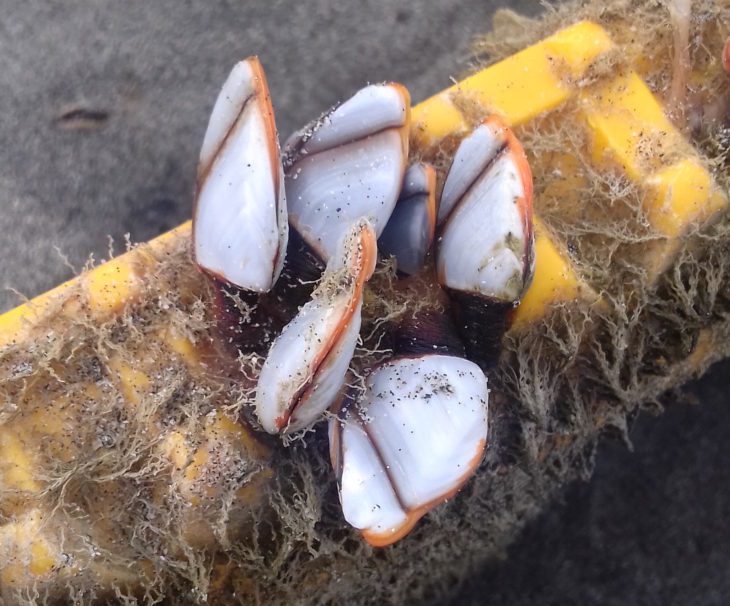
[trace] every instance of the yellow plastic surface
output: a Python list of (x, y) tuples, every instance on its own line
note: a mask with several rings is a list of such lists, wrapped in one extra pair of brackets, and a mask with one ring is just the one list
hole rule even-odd
[(135, 406), (140, 403), (144, 394), (150, 387), (152, 383), (148, 375), (141, 371), (131, 366), (126, 362), (118, 357), (114, 357), (109, 360), (108, 365), (118, 379), (120, 384), (120, 389), (124, 396), (126, 402)]
[(632, 73), (613, 79), (603, 86), (581, 93), (581, 104), (592, 138), (594, 160), (598, 166), (617, 167), (646, 193), (644, 210), (652, 227), (660, 234), (675, 238), (680, 236), (692, 225), (703, 222), (727, 205), (727, 200), (712, 182), (712, 178), (691, 147), (664, 114), (662, 106), (637, 74)]
[(20, 437), (3, 428), (0, 428), (0, 485), (6, 490), (29, 492), (37, 492), (41, 487), (34, 477), (33, 472), (34, 467), (32, 456), (25, 448), (23, 442)]
[(22, 341), (27, 333), (27, 329), (32, 326), (34, 322), (52, 310), (54, 306), (63, 301), (65, 310), (76, 303), (68, 300), (67, 296), (70, 290), (78, 285), (78, 277), (38, 296), (28, 302), (0, 315), (0, 348)]
[(521, 125), (541, 114), (554, 109), (573, 95), (579, 83), (595, 60), (614, 46), (603, 28), (589, 22), (580, 22), (559, 32), (543, 41), (475, 74), (416, 106), (412, 111), (413, 137), (421, 145), (431, 146), (450, 134), (459, 133), (468, 128), (468, 121), (458, 108), (462, 103), (477, 103), (489, 112), (499, 114), (512, 126)]
[[(57, 313), (70, 315), (82, 305), (88, 305), (94, 319), (102, 321), (119, 312), (136, 297), (144, 271), (153, 265), (155, 256), (163, 254), (170, 249), (178, 239), (189, 237), (191, 225), (189, 221), (152, 240), (145, 245), (138, 247), (67, 282), (0, 316), (0, 348), (19, 342), (29, 335), (35, 321), (52, 311), (55, 306), (61, 306)], [(68, 297), (74, 289), (78, 289), (78, 297)]]
[[(216, 457), (220, 455), (221, 444), (226, 444), (237, 452), (228, 454), (239, 456), (244, 453), (253, 460), (262, 460), (269, 455), (268, 450), (251, 432), (248, 428), (232, 420), (222, 412), (217, 412), (214, 417), (208, 420), (202, 436), (202, 442), (191, 443), (184, 435), (177, 431), (170, 432), (161, 444), (160, 450), (182, 475), (178, 485), (181, 492), (187, 495), (191, 504), (198, 505), (202, 496), (215, 497), (214, 491), (220, 488), (220, 483), (206, 483), (206, 474), (216, 473)], [(244, 502), (253, 503), (261, 497), (257, 492), (258, 484), (270, 478), (270, 470), (263, 470), (253, 478), (256, 485), (243, 487), (240, 491)]]
[(182, 358), (188, 365), (195, 366), (199, 364), (200, 360), (199, 352), (194, 343), (186, 337), (178, 332), (174, 326), (170, 326), (160, 333), (159, 338), (167, 345), (170, 350)]
[(29, 572), (36, 577), (51, 572), (56, 563), (55, 559), (51, 550), (44, 542), (40, 541), (32, 541), (30, 550), (31, 558), (29, 565)]
[(98, 315), (119, 313), (125, 305), (136, 297), (140, 283), (135, 261), (133, 256), (124, 255), (103, 264), (89, 273), (86, 283), (88, 303), (94, 313)]
[(649, 196), (646, 211), (651, 224), (661, 233), (674, 237), (680, 236), (685, 229), (695, 223), (701, 222), (724, 208), (728, 201), (713, 182), (708, 172), (696, 159), (686, 158), (649, 176), (646, 180)]
[(583, 288), (577, 275), (572, 267), (564, 250), (560, 250), (557, 243), (552, 240), (544, 225), (537, 219), (535, 223), (535, 254), (536, 262), (533, 282), (515, 312), (513, 320), (513, 327), (517, 329), (527, 326), (543, 317), (548, 309), (552, 306), (577, 300), (580, 296)]
[(60, 553), (43, 537), (43, 514), (38, 510), (32, 509), (27, 514), (15, 521), (0, 525), (0, 549), (5, 545), (11, 545), (15, 547), (11, 551), (12, 561), (0, 563), (0, 589), (23, 584), (28, 575), (38, 578), (52, 573), (57, 566)]
[(617, 78), (598, 88), (582, 93), (581, 100), (585, 117), (593, 137), (593, 155), (597, 165), (607, 161), (615, 161), (630, 179), (639, 180), (664, 165), (668, 154), (682, 146), (688, 146), (666, 117), (660, 105), (644, 83), (635, 73)]

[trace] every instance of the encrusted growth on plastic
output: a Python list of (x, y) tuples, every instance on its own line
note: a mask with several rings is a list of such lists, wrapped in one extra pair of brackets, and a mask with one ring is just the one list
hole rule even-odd
[[(626, 419), (640, 407), (660, 407), (664, 393), (730, 352), (730, 222), (727, 217), (684, 235), (667, 271), (651, 281), (641, 258), (668, 241), (644, 220), (644, 193), (618, 171), (598, 169), (586, 150), (587, 132), (575, 117), (581, 108), (574, 101), (517, 132), (529, 156), (534, 176), (536, 209), (550, 231), (565, 243), (571, 260), (599, 297), (595, 300), (555, 305), (543, 321), (509, 332), (500, 365), (490, 376), (490, 447), (477, 475), (452, 502), (428, 515), (404, 542), (375, 553), (342, 521), (323, 425), (287, 446), (250, 432), (252, 393), (263, 352), (254, 350), (235, 360), (213, 330), (214, 295), (190, 260), (186, 238), (144, 277), (143, 294), (118, 319), (99, 324), (84, 309), (67, 317), (52, 314), (36, 328), (36, 338), (0, 352), (0, 596), (9, 603), (34, 603), (72, 596), (85, 603), (150, 602), (174, 595), (177, 603), (296, 602), (405, 603), (441, 596), (485, 559), (500, 553), (527, 519), (566, 481), (590, 474), (596, 441), (603, 432), (625, 434)], [(617, 0), (610, 3), (561, 4), (536, 21), (500, 11), (495, 20), (495, 31), (477, 46), (488, 62), (503, 57), (579, 18), (591, 18), (606, 28), (622, 50), (594, 65), (583, 86), (590, 87), (630, 63), (661, 97), (672, 83), (672, 37), (667, 12), (648, 0)], [(728, 95), (729, 83), (718, 58), (730, 29), (730, 9), (724, 4), (698, 0), (692, 23), (692, 64), (701, 78), (685, 109), (685, 128), (717, 182), (727, 191), (728, 126), (708, 113)], [(414, 315), (420, 308), (447, 310), (448, 304), (427, 274), (399, 281), (387, 262), (381, 263), (365, 290), (361, 344), (354, 361), (356, 373), (383, 358), (389, 345), (383, 326)], [(457, 142), (454, 138), (429, 155), (443, 176)], [(475, 106), (466, 114), (476, 122), (483, 110)], [(36, 453), (24, 463), (18, 453)]]

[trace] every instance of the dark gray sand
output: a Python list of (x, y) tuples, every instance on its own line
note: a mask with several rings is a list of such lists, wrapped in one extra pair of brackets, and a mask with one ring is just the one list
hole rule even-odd
[[(97, 260), (108, 256), (108, 233), (121, 251), (127, 232), (135, 242), (147, 239), (189, 218), (197, 151), (216, 92), (234, 61), (258, 53), (266, 67), (282, 137), (368, 81), (396, 80), (408, 85), (415, 102), (444, 87), (467, 67), (471, 37), (488, 28), (493, 7), (504, 3), (479, 0), (376, 1), (346, 2), (334, 0), (298, 1), (65, 0), (61, 2), (0, 0), (0, 135), (4, 144), (0, 153), (0, 257), (0, 312), (20, 301), (7, 287), (31, 297), (74, 275), (57, 250), (79, 269), (91, 252)], [(723, 388), (730, 364), (721, 364), (690, 392), (701, 406), (690, 406), (684, 396), (661, 417), (640, 416), (631, 432), (634, 453), (617, 441), (604, 440), (592, 482), (571, 486), (510, 548), (507, 561), (490, 565), (465, 588), (455, 588), (453, 604), (722, 604), (730, 602), (730, 445), (730, 404)], [(511, 6), (537, 8), (535, 3), (522, 1)]]

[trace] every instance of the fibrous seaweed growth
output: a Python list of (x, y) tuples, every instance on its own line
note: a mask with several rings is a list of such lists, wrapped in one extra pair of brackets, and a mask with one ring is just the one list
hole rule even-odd
[[(75, 289), (33, 329), (33, 337), (0, 351), (0, 595), (7, 604), (70, 602), (87, 603), (413, 603), (442, 596), (486, 559), (497, 555), (564, 482), (590, 474), (596, 442), (604, 432), (624, 435), (627, 419), (642, 407), (661, 408), (664, 394), (730, 351), (729, 221), (725, 215), (686, 231), (675, 241), (658, 232), (646, 212), (646, 192), (615, 165), (597, 163), (590, 150), (591, 133), (579, 115), (585, 109), (577, 98), (517, 130), (535, 173), (535, 208), (547, 231), (558, 239), (591, 295), (555, 305), (545, 318), (509, 332), (499, 366), (490, 372), (490, 446), (478, 474), (454, 500), (429, 514), (408, 538), (387, 551), (370, 549), (342, 520), (323, 425), (286, 445), (251, 430), (253, 389), (266, 347), (235, 357), (214, 326), (212, 293), (190, 259), (188, 237), (181, 237), (144, 273), (140, 295), (122, 313), (100, 323), (88, 309), (83, 291)], [(619, 0), (607, 3), (571, 3), (548, 6), (542, 18), (533, 20), (498, 12), (493, 32), (476, 46), (485, 64), (505, 57), (579, 19), (588, 18), (605, 27), (621, 51), (602, 57), (579, 86), (587, 90), (624, 71), (635, 69), (659, 97), (671, 101), (671, 118), (689, 139), (722, 191), (727, 192), (728, 129), (722, 112), (730, 87), (719, 58), (730, 27), (728, 3), (693, 1), (689, 31), (691, 71), (685, 95), (677, 95), (674, 31), (669, 9), (660, 2)], [(427, 275), (398, 286), (391, 266), (381, 263), (364, 296), (362, 343), (355, 356), (356, 371), (387, 355), (386, 324), (415, 313), (422, 306), (448, 311), (448, 301), (436, 295)], [(669, 165), (684, 152), (673, 143), (649, 134), (639, 140), (638, 151)], [(449, 142), (438, 150), (415, 150), (413, 156), (430, 156), (444, 172), (454, 147)], [(485, 109), (468, 107), (476, 122)]]

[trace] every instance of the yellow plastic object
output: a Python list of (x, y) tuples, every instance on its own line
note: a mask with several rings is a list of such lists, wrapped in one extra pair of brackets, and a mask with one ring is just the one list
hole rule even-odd
[[(593, 143), (593, 156), (597, 166), (617, 168), (646, 191), (646, 214), (655, 230), (671, 238), (678, 238), (691, 225), (708, 220), (728, 203), (690, 146), (665, 116), (661, 106), (638, 75), (630, 73), (602, 80), (599, 85), (590, 85), (592, 67), (616, 49), (605, 30), (592, 22), (579, 22), (520, 52), (465, 79), (413, 108), (411, 137), (415, 146), (422, 150), (437, 147), (446, 137), (463, 135), (472, 121), (490, 112), (499, 113), (511, 126), (520, 126), (578, 96)], [(139, 274), (143, 274), (150, 255), (136, 249), (67, 283), (0, 317), (0, 347), (22, 339), (35, 319), (47, 312), (73, 288), (81, 284), (84, 294), (83, 300), (100, 320), (118, 312), (135, 297)], [(516, 325), (526, 325), (541, 318), (554, 303), (566, 301), (590, 291), (565, 256), (558, 252), (564, 248), (543, 229), (538, 228), (537, 255), (537, 275), (516, 316)], [(187, 223), (150, 243), (150, 251), (164, 251), (167, 243), (178, 237), (188, 237), (191, 224)], [(657, 249), (647, 263), (659, 271), (674, 248), (670, 243)], [(64, 313), (72, 313), (75, 305), (83, 304), (72, 298), (65, 302)], [(179, 341), (186, 357), (193, 359), (194, 349)], [(479, 107), (480, 114), (472, 117), (465, 109)], [(578, 205), (581, 201), (566, 199), (566, 204)]]
[(704, 221), (726, 206), (727, 200), (722, 192), (714, 185), (708, 171), (694, 158), (686, 158), (647, 177), (645, 183), (650, 193), (649, 204), (646, 209), (650, 222), (659, 232), (672, 237), (679, 237), (687, 227), (695, 223)]
[(674, 238), (679, 237), (693, 224), (704, 222), (727, 204), (726, 198), (713, 183), (710, 175), (688, 143), (665, 116), (662, 106), (636, 73), (617, 77), (602, 86), (581, 93), (581, 104), (592, 138), (594, 161), (599, 165), (615, 165), (630, 179), (639, 185), (646, 193), (644, 210), (651, 225), (659, 234)]
[[(413, 108), (412, 141), (419, 152), (440, 147), (445, 139), (462, 136), (472, 124), (490, 111), (502, 115), (511, 126), (522, 126), (572, 100), (580, 102), (584, 124), (589, 132), (597, 170), (617, 170), (646, 191), (645, 213), (654, 228), (668, 239), (663, 255), (671, 255), (672, 246), (690, 225), (708, 220), (727, 203), (694, 152), (665, 117), (662, 108), (641, 79), (632, 72), (612, 76), (597, 68), (616, 48), (604, 30), (591, 22), (579, 22), (531, 47), (481, 71)], [(61, 444), (67, 404), (61, 395), (37, 416), (19, 420), (12, 431), (0, 426), (0, 487), (26, 501), (18, 504), (9, 499), (0, 512), (7, 521), (0, 525), (0, 585), (33, 586), (33, 578), (53, 576), (62, 557), (57, 538), (50, 534), (51, 525), (42, 525), (46, 512), (34, 508), (32, 497), (43, 487), (35, 474), (39, 446), (68, 449), (67, 457), (74, 457), (73, 444)], [(190, 238), (190, 222), (0, 316), (0, 349), (44, 335), (34, 327), (40, 317), (72, 316), (82, 309), (88, 309), (93, 320), (105, 323), (142, 295), (143, 276), (171, 246)], [(193, 508), (211, 494), (207, 478), (218, 470), (227, 453), (244, 453), (251, 458), (266, 461), (268, 454), (247, 427), (218, 412), (207, 419), (200, 436), (194, 438), (174, 429), (161, 438), (155, 453), (170, 464), (174, 486)], [(591, 301), (596, 297), (571, 262), (563, 244), (536, 218), (536, 275), (515, 315), (514, 326), (518, 330), (541, 320), (554, 306)], [(130, 408), (137, 407), (154, 384), (153, 367), (141, 359), (134, 362), (111, 356), (106, 365)], [(171, 326), (153, 334), (163, 351), (202, 373), (201, 348)], [(264, 467), (235, 497), (243, 502), (255, 501), (259, 488), (273, 473)], [(187, 531), (196, 537), (195, 544), (205, 545), (212, 530), (193, 518)], [(564, 181), (564, 203), (578, 205), (568, 181)], [(103, 521), (93, 520), (88, 531), (103, 534)], [(707, 356), (711, 346), (702, 341), (695, 351)], [(88, 393), (89, 400), (102, 401), (105, 394)], [(107, 574), (120, 578), (126, 571), (110, 569)], [(563, 170), (570, 170), (570, 157), (562, 158)], [(54, 451), (54, 456), (64, 461), (66, 457)], [(132, 578), (139, 571), (126, 572)]]
[[(661, 234), (673, 239), (681, 236), (689, 226), (706, 221), (727, 204), (727, 200), (718, 189), (690, 146), (665, 116), (661, 106), (638, 75), (630, 72), (603, 79), (596, 85), (591, 84), (592, 68), (616, 48), (604, 29), (592, 22), (579, 22), (518, 53), (467, 78), (413, 108), (411, 137), (415, 146), (422, 150), (437, 147), (448, 137), (463, 135), (472, 121), (492, 112), (501, 114), (511, 126), (520, 126), (577, 96), (583, 109), (583, 117), (591, 135), (594, 161), (602, 169), (617, 168), (646, 192), (645, 212), (652, 226)], [(22, 339), (35, 319), (46, 313), (73, 288), (81, 285), (84, 295), (81, 302), (74, 298), (66, 300), (62, 313), (73, 313), (75, 305), (86, 304), (100, 320), (119, 311), (137, 295), (138, 276), (143, 274), (151, 252), (164, 251), (167, 243), (178, 237), (189, 237), (190, 223), (152, 241), (147, 252), (136, 249), (11, 311), (0, 317), (0, 347)], [(517, 314), (516, 325), (525, 325), (542, 317), (554, 303), (563, 302), (589, 290), (562, 251), (562, 243), (552, 241), (547, 231), (538, 227), (537, 256), (537, 275)], [(647, 263), (659, 271), (674, 248), (671, 242), (657, 249)], [(181, 355), (193, 360), (195, 352), (189, 344), (178, 342)], [(479, 115), (470, 115), (468, 109), (479, 108)], [(578, 205), (581, 201), (566, 199), (565, 203)]]
[(66, 309), (74, 304), (66, 300), (69, 289), (77, 285), (79, 278), (75, 278), (37, 297), (30, 301), (11, 310), (0, 316), (0, 348), (22, 341), (28, 333), (34, 322), (50, 312), (54, 306), (63, 302), (64, 309), (59, 309), (60, 314), (64, 311), (73, 311)]
[(152, 382), (148, 375), (141, 371), (133, 367), (119, 357), (114, 357), (109, 360), (108, 365), (118, 379), (120, 385), (120, 389), (124, 396), (125, 401), (129, 404), (136, 406), (140, 403), (144, 394), (151, 386)]
[(11, 559), (0, 568), (0, 587), (11, 587), (15, 585), (28, 574), (38, 578), (51, 572), (58, 564), (60, 554), (43, 536), (42, 530), (43, 515), (37, 510), (32, 510), (21, 519), (0, 526), (0, 551), (4, 551), (4, 543), (13, 547), (9, 551)]
[[(248, 430), (222, 413), (218, 412), (208, 420), (203, 432), (203, 445), (196, 445), (187, 440), (180, 432), (174, 431), (167, 435), (160, 449), (182, 475), (178, 483), (179, 490), (188, 497), (192, 504), (198, 505), (202, 494), (209, 496), (218, 496), (212, 492), (221, 488), (218, 484), (207, 482), (206, 474), (215, 473), (216, 461), (221, 454), (218, 450), (221, 444), (228, 444), (231, 449), (240, 452), (247, 453), (252, 460), (265, 459), (268, 455), (268, 449), (255, 439)], [(254, 483), (239, 490), (239, 497), (244, 497), (243, 502), (253, 503), (257, 500), (256, 490), (263, 482), (271, 477), (271, 469), (263, 469), (254, 479)]]
[(170, 350), (181, 357), (187, 364), (194, 366), (200, 362), (200, 358), (199, 353), (194, 344), (189, 339), (184, 336), (179, 334), (175, 327), (168, 327), (158, 336), (162, 341), (167, 344)]
[(35, 492), (39, 490), (40, 486), (34, 477), (32, 472), (34, 466), (31, 454), (26, 450), (20, 437), (3, 428), (0, 432), (0, 484), (5, 490)]

